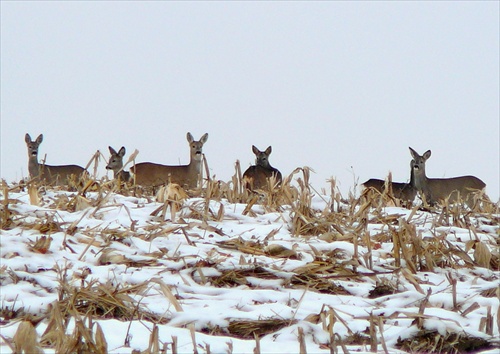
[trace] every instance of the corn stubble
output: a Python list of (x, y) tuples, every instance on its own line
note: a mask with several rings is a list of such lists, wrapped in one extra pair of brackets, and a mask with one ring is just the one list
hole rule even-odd
[[(217, 259), (224, 250), (236, 250), (243, 255), (263, 255), (283, 261), (302, 258), (301, 252), (272, 243), (276, 229), (262, 241), (246, 241), (237, 237), (218, 243), (212, 254), (213, 258), (200, 261), (194, 266), (188, 255), (175, 254), (174, 258), (184, 259), (186, 268), (193, 268), (193, 277), (201, 284), (210, 284), (217, 287), (256, 286), (248, 278), (279, 280), (282, 286), (329, 294), (350, 296), (349, 290), (336, 283), (339, 279), (371, 280), (375, 285), (368, 297), (375, 298), (402, 291), (398, 278), (404, 279), (423, 295), (419, 313), (403, 315), (413, 320), (419, 330), (412, 338), (398, 341), (399, 349), (410, 352), (456, 353), (499, 345), (459, 333), (442, 334), (424, 329), (423, 323), (430, 315), (426, 313), (430, 293), (424, 291), (416, 272), (432, 272), (439, 268), (457, 269), (478, 266), (494, 270), (499, 270), (499, 254), (480, 242), (470, 219), (480, 217), (493, 225), (499, 222), (499, 206), (480, 195), (473, 211), (459, 203), (429, 210), (437, 217), (433, 220), (434, 237), (423, 237), (414, 220), (420, 207), (408, 205), (410, 215), (405, 217), (383, 213), (386, 206), (401, 206), (389, 193), (364, 192), (359, 199), (350, 194), (345, 200), (337, 190), (334, 179), (330, 181), (330, 195), (324, 209), (315, 209), (312, 198), (320, 196), (309, 183), (311, 169), (307, 167), (297, 168), (278, 185), (271, 178), (267, 189), (251, 191), (244, 189), (240, 165), (236, 162), (234, 175), (228, 183), (211, 178), (205, 180), (202, 188), (186, 191), (178, 185), (172, 184), (159, 188), (154, 198), (148, 191), (136, 186), (103, 179), (72, 185), (73, 195), (59, 194), (52, 199), (45, 197), (45, 188), (32, 183), (10, 187), (2, 183), (1, 228), (5, 230), (20, 226), (26, 230), (36, 230), (41, 234), (30, 246), (33, 252), (50, 253), (53, 233), (65, 230), (70, 238), (78, 228), (78, 221), (69, 228), (57, 219), (57, 210), (75, 211), (89, 209), (94, 215), (109, 202), (110, 196), (116, 193), (154, 200), (162, 204), (151, 214), (159, 223), (145, 234), (136, 232), (132, 219), (130, 229), (123, 235), (115, 231), (101, 230), (100, 235), (119, 242), (130, 235), (147, 241), (181, 231), (190, 245), (196, 246), (196, 236), (189, 231), (196, 228), (223, 235), (222, 231), (208, 224), (209, 221), (224, 221), (225, 209), (221, 201), (246, 204), (243, 214), (252, 217), (258, 213), (254, 207), (258, 205), (264, 212), (289, 213), (291, 221), (288, 226), (292, 235), (306, 239), (314, 237), (327, 242), (346, 241), (354, 245), (354, 254), (348, 257), (342, 250), (319, 251), (310, 245), (313, 261), (288, 273), (254, 264), (248, 264), (243, 256), (235, 269), (219, 269), (220, 263)], [(158, 279), (131, 286), (87, 281), (87, 274), (82, 274), (78, 286), (66, 276), (67, 269), (59, 268), (59, 300), (51, 304), (43, 319), (48, 322), (47, 328), (40, 338), (34, 329), (40, 321), (23, 311), (8, 313), (22, 322), (12, 340), (4, 339), (15, 352), (43, 353), (43, 348), (52, 348), (61, 353), (108, 353), (106, 337), (96, 320), (110, 318), (123, 321), (146, 320), (155, 323), (150, 335), (148, 348), (141, 353), (177, 353), (177, 337), (162, 343), (156, 324), (168, 323), (169, 318), (149, 313), (135, 299), (137, 295), (146, 294), (152, 283), (157, 285), (176, 311), (182, 311), (182, 303), (175, 295), (176, 291)], [(346, 345), (364, 345), (375, 351), (388, 352), (384, 338), (384, 316), (366, 315), (370, 325), (364, 333), (353, 331), (333, 308), (323, 305), (321, 312), (307, 316), (306, 321), (322, 325), (330, 339), (322, 345), (332, 353), (348, 352)], [(206, 328), (206, 333), (255, 340), (255, 353), (260, 352), (260, 337), (297, 323), (295, 318), (276, 317), (256, 320), (230, 319), (228, 328)], [(108, 247), (109, 242), (98, 242), (92, 230), (82, 231), (90, 245), (102, 247), (99, 264), (124, 264), (131, 267), (155, 266), (158, 259), (167, 257), (165, 252), (153, 253), (143, 260), (130, 260)], [(54, 210), (43, 223), (24, 221), (12, 206), (19, 201), (9, 199), (9, 192), (28, 189), (30, 203)], [(385, 272), (375, 271), (371, 254), (383, 243), (392, 243), (393, 270)], [(447, 240), (445, 234), (438, 230), (443, 226), (467, 228), (475, 237), (464, 250)], [(480, 331), (492, 335), (494, 326), (500, 327), (500, 318), (495, 319), (490, 306), (481, 322)], [(451, 274), (448, 278), (453, 294), (455, 311), (464, 316), (479, 307), (476, 303), (465, 309), (456, 301), (455, 282)], [(300, 326), (297, 339), (300, 352), (307, 352), (303, 330)], [(342, 338), (332, 330), (338, 321), (350, 334)], [(206, 277), (201, 270), (204, 266), (218, 269), (221, 275)], [(484, 290), (483, 296), (500, 298), (497, 288)], [(192, 326), (193, 351), (197, 352), (202, 346), (196, 342), (196, 334)], [(378, 233), (370, 234), (368, 224), (381, 226)], [(361, 264), (372, 272), (366, 273), (357, 270)], [(191, 197), (200, 198), (187, 206), (185, 201)], [(98, 198), (87, 198), (90, 191), (97, 193)], [(74, 321), (73, 331), (67, 332), (70, 320)], [(227, 352), (232, 353), (232, 343), (227, 343)], [(209, 353), (210, 347), (206, 344), (203, 351)], [(2, 274), (9, 276), (8, 270), (1, 269)], [(2, 315), (10, 309), (2, 308)], [(473, 257), (469, 256), (469, 250), (473, 250)], [(364, 254), (359, 247), (367, 248)]]

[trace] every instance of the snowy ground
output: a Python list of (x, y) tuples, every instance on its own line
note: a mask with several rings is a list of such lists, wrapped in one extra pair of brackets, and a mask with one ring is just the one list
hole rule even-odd
[[(246, 204), (233, 204), (224, 199), (210, 201), (208, 210), (203, 198), (186, 199), (172, 221), (171, 209), (157, 211), (163, 204), (148, 199), (112, 193), (108, 195), (89, 193), (83, 198), (71, 192), (49, 190), (40, 194), (38, 205), (31, 205), (28, 191), (16, 190), (6, 194), (6, 189), (0, 194), (2, 212), (0, 285), (1, 289), (0, 353), (13, 352), (13, 339), (22, 319), (30, 319), (46, 354), (57, 350), (43, 340), (56, 302), (68, 304), (67, 295), (79, 288), (94, 289), (97, 294), (113, 293), (132, 309), (133, 316), (105, 313), (92, 319), (101, 326), (110, 353), (130, 353), (134, 350), (146, 351), (155, 339), (171, 353), (173, 337), (177, 337), (176, 348), (179, 353), (228, 353), (253, 353), (257, 343), (254, 337), (231, 333), (231, 324), (240, 324), (245, 320), (282, 320), (282, 328), (260, 334), (261, 353), (299, 353), (299, 328), (303, 333), (303, 342), (308, 353), (357, 352), (370, 352), (370, 324), (376, 336), (376, 350), (380, 352), (401, 353), (397, 341), (407, 339), (425, 330), (447, 336), (454, 333), (481, 338), (498, 346), (500, 320), (498, 287), (500, 272), (493, 267), (495, 256), (498, 265), (499, 215), (469, 215), (457, 218), (440, 213), (392, 207), (367, 211), (364, 221), (339, 217), (337, 227), (317, 235), (293, 235), (294, 209), (288, 205), (274, 211), (257, 204), (248, 212)], [(329, 213), (329, 196), (313, 196), (313, 211), (318, 215)], [(396, 251), (394, 241), (395, 233), (423, 249), (418, 251), (411, 247)], [(67, 335), (74, 333), (78, 317), (68, 316)], [(368, 296), (377, 285), (389, 292), (378, 297)], [(88, 302), (76, 301), (82, 319)], [(419, 252), (427, 257), (408, 264)], [(336, 335), (336, 347), (330, 343), (332, 330)], [(481, 352), (497, 352), (498, 347), (491, 347)], [(157, 323), (157, 337), (151, 336)]]

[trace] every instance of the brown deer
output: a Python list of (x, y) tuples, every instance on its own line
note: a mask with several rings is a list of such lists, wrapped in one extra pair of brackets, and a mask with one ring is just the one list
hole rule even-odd
[(30, 135), (26, 133), (25, 140), (28, 150), (29, 161), (28, 166), (30, 177), (48, 185), (68, 185), (72, 182), (76, 181), (86, 174), (86, 171), (81, 166), (75, 165), (67, 165), (51, 166), (44, 163), (40, 164), (38, 161), (38, 149), (43, 140), (43, 134), (40, 134), (35, 141), (32, 141)]
[[(402, 202), (411, 204), (415, 198), (417, 191), (415, 187), (414, 173), (412, 168), (413, 164), (413, 160), (410, 164), (410, 179), (409, 183), (395, 182), (391, 182), (387, 181), (387, 192), (396, 198), (402, 201)], [(386, 181), (378, 179), (370, 179), (362, 184), (366, 191), (372, 189), (382, 194), (386, 191)]]
[(472, 208), (474, 204), (474, 194), (484, 189), (487, 185), (478, 178), (474, 176), (463, 176), (451, 178), (444, 178), (440, 179), (434, 178), (427, 178), (425, 170), (425, 161), (431, 157), (431, 150), (427, 150), (421, 157), (415, 150), (409, 147), (413, 159), (412, 164), (412, 169), (415, 176), (415, 186), (427, 203), (433, 205), (447, 200), (451, 203), (463, 200)]
[(121, 147), (117, 153), (111, 146), (108, 146), (111, 155), (106, 168), (108, 170), (112, 170), (114, 174), (114, 178), (122, 181), (126, 183), (131, 181), (132, 179), (131, 173), (127, 171), (123, 171), (123, 158), (126, 152), (125, 147)]
[(137, 164), (130, 169), (135, 175), (135, 180), (138, 185), (155, 187), (172, 182), (188, 188), (196, 188), (199, 180), (202, 174), (202, 149), (208, 138), (208, 133), (204, 134), (198, 141), (195, 141), (191, 133), (187, 133), (187, 138), (190, 148), (190, 163), (187, 165), (171, 166), (158, 164), (149, 162), (145, 162)]
[(255, 165), (250, 166), (243, 174), (243, 182), (246, 188), (250, 190), (261, 189), (268, 189), (269, 182), (268, 182), (271, 177), (274, 177), (274, 182), (279, 186), (282, 182), (282, 176), (280, 171), (270, 165), (269, 160), (269, 156), (272, 152), (272, 148), (270, 145), (265, 151), (261, 151), (256, 147), (252, 144), (252, 151), (256, 156), (256, 160)]

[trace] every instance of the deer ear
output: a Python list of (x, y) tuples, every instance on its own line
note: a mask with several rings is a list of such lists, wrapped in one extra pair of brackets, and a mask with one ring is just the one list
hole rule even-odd
[(203, 144), (207, 142), (206, 141), (208, 140), (208, 133), (205, 133), (200, 139), (200, 140)]
[(195, 140), (194, 139), (190, 132), (188, 132), (186, 136), (188, 142), (191, 143)]
[(272, 147), (270, 145), (265, 151), (266, 155), (270, 155), (272, 151)]
[(25, 142), (28, 143), (32, 142), (30, 135), (27, 133), (26, 132), (25, 138)]
[(119, 156), (123, 157), (125, 155), (126, 151), (125, 147), (123, 146), (122, 146), (118, 153)]
[(409, 148), (410, 152), (413, 158), (416, 159), (419, 155), (415, 150), (410, 147)]
[(252, 152), (256, 155), (260, 153), (259, 149), (254, 145), (252, 145)]
[(424, 154), (423, 156), (425, 159), (426, 161), (429, 157), (430, 159), (431, 154), (431, 150), (427, 150)]
[(43, 134), (41, 134), (37, 137), (36, 141), (39, 145), (43, 140)]
[(117, 154), (115, 150), (110, 146), (108, 146), (109, 152), (112, 154)]

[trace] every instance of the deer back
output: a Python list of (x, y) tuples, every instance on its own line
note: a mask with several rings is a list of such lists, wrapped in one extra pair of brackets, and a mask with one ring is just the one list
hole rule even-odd
[(450, 203), (457, 202), (461, 200), (469, 201), (473, 196), (473, 194), (483, 190), (487, 185), (477, 177), (468, 175), (470, 176), (463, 176), (443, 179), (427, 178), (427, 186), (424, 185), (424, 190), (429, 197), (429, 202), (439, 202), (448, 199)]
[[(413, 187), (411, 183), (394, 182), (390, 182), (388, 192), (392, 194), (395, 198), (405, 201), (409, 201), (410, 202), (414, 200), (417, 193), (417, 190)], [(377, 191), (382, 195), (385, 191), (386, 185), (386, 181), (378, 179), (370, 179), (362, 184), (365, 189), (372, 189)]]

